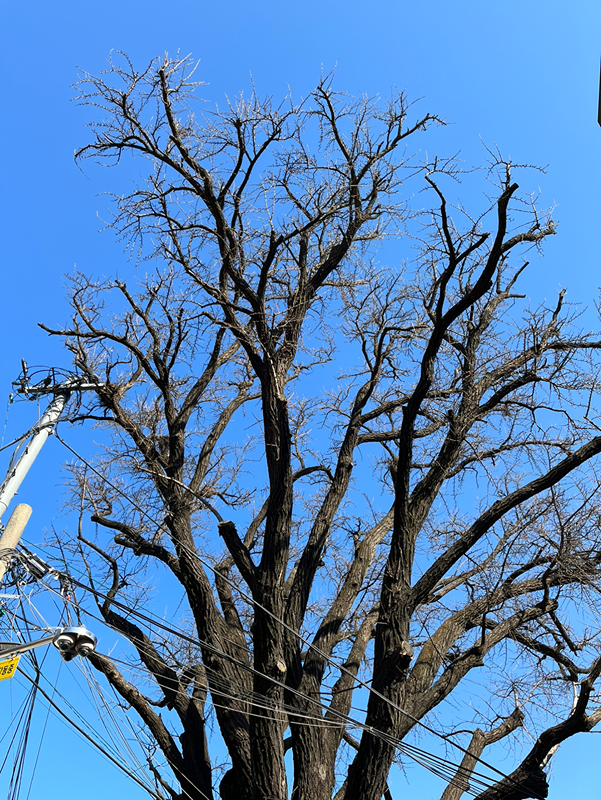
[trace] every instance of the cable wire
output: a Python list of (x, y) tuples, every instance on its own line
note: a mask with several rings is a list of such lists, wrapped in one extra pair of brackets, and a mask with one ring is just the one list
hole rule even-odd
[[(277, 704), (271, 699), (252, 691), (241, 692), (238, 688), (235, 695), (227, 693), (232, 688), (230, 683), (224, 681), (208, 667), (207, 672), (212, 673), (211, 683), (203, 687), (209, 692), (225, 699), (247, 702), (253, 707), (284, 714), (284, 721), (290, 722), (289, 716), (295, 717), (295, 724), (343, 727), (341, 720), (353, 728), (367, 731), (387, 741), (402, 753), (437, 775), (452, 783), (458, 780), (457, 776), (465, 771), (473, 784), (479, 784), (484, 787), (489, 787), (491, 779), (473, 770), (467, 771), (451, 761), (378, 732), (369, 729), (362, 723), (346, 715), (334, 711), (324, 704), (298, 692), (301, 697), (310, 702), (317, 702), (320, 708), (335, 714), (339, 720), (337, 723), (320, 717), (315, 717), (293, 706), (286, 704)], [(157, 625), (158, 621), (117, 601), (131, 615), (143, 618), (146, 623)], [(202, 645), (201, 641), (193, 640), (180, 630), (172, 626), (168, 628), (161, 622), (159, 626), (170, 633)], [(112, 658), (113, 662), (126, 664), (130, 670), (136, 669), (144, 675), (149, 674), (146, 670), (118, 659)], [(65, 604), (66, 598), (44, 582), (39, 581), (45, 588), (59, 597)], [(119, 630), (91, 612), (86, 613), (121, 634)], [(106, 596), (89, 586), (81, 584), (85, 590), (93, 592), (97, 598)], [(225, 707), (214, 699), (208, 703), (217, 708)], [(41, 617), (28, 597), (29, 607)], [(179, 679), (173, 679), (174, 688), (180, 688)], [(250, 716), (264, 716), (247, 710), (244, 711)], [(166, 676), (162, 676), (162, 681), (169, 680)], [(72, 575), (68, 578), (73, 581)], [(483, 782), (480, 777), (486, 778)]]
[[(165, 800), (159, 795), (153, 791), (138, 778), (133, 772), (122, 765), (116, 758), (81, 727), (68, 715), (67, 715), (46, 691), (38, 686), (38, 690), (43, 697), (54, 710), (62, 718), (80, 734), (87, 741), (102, 754), (121, 771), (157, 800)], [(33, 682), (33, 680), (26, 672), (22, 671), (21, 674), (29, 681)]]
[[(333, 713), (338, 719), (338, 723), (319, 717), (315, 717), (293, 706), (285, 704), (276, 704), (269, 698), (254, 692), (238, 692), (234, 696), (223, 690), (231, 690), (231, 684), (220, 679), (217, 675), (213, 674), (211, 682), (204, 687), (211, 695), (216, 692), (218, 697), (248, 702), (253, 707), (282, 713), (286, 715), (283, 721), (288, 721), (290, 716), (297, 717), (296, 724), (342, 727), (341, 721), (353, 728), (366, 731), (388, 742), (403, 754), (407, 756), (440, 777), (451, 783), (458, 781), (462, 772), (466, 772), (473, 785), (478, 784), (487, 788), (490, 784), (490, 778), (475, 771), (467, 771), (455, 763), (386, 735), (369, 727), (353, 718), (331, 709), (326, 705), (297, 691), (297, 694), (310, 702), (316, 703), (327, 712)], [(132, 616), (141, 617), (148, 625), (148, 620), (156, 625), (157, 621), (126, 606), (117, 601), (117, 605), (123, 606)], [(178, 636), (202, 645), (201, 641), (193, 640), (181, 631), (159, 624), (163, 629)], [(147, 671), (126, 662), (120, 662), (119, 659), (112, 658), (113, 662), (126, 664), (129, 669), (135, 669), (147, 676)], [(93, 593), (98, 597), (107, 597), (93, 588), (86, 585), (80, 584), (84, 589)], [(64, 603), (66, 599), (50, 586), (40, 581), (43, 586), (61, 598)], [(106, 621), (86, 610), (88, 615), (111, 627)], [(215, 707), (224, 707), (213, 698), (209, 703)], [(74, 712), (85, 722), (71, 704), (63, 698)], [(254, 716), (264, 716), (254, 714), (247, 709), (245, 713)], [(180, 685), (178, 680), (174, 680), (174, 684)], [(214, 671), (206, 668), (208, 672), (214, 673)], [(465, 785), (465, 778), (460, 784)], [(238, 662), (241, 666), (245, 666), (242, 662)], [(224, 652), (223, 657), (229, 657)], [(92, 728), (93, 732), (97, 734), (96, 730)], [(481, 776), (486, 780), (480, 780)], [(124, 738), (120, 730), (120, 735)]]
[[(196, 640), (182, 632), (151, 619), (147, 615), (126, 606), (117, 600), (115, 604), (135, 617), (160, 628), (198, 646), (207, 646), (213, 653), (222, 657), (250, 672), (264, 678), (319, 707), (355, 729), (366, 732), (389, 743), (403, 754), (425, 767), (438, 776), (452, 783), (461, 779), (456, 776), (465, 771), (472, 783), (488, 788), (492, 785), (491, 778), (473, 770), (469, 771), (454, 762), (444, 759), (429, 752), (403, 742), (334, 709), (321, 702), (283, 684), (275, 679), (265, 675), (247, 664), (201, 640)], [(269, 698), (251, 691), (249, 700), (252, 704), (257, 696), (268, 703), (264, 708), (271, 711), (289, 708), (297, 715), (303, 716), (303, 712), (293, 706), (282, 704), (275, 706)], [(228, 695), (217, 685), (216, 689), (207, 683), (207, 690), (225, 698), (229, 697), (238, 701), (245, 701), (240, 695)], [(92, 588), (76, 581), (80, 587), (103, 599), (107, 599), (105, 595)], [(86, 611), (91, 616), (121, 634), (119, 630), (102, 619)], [(334, 723), (326, 720), (322, 717), (311, 717), (312, 720), (319, 720), (322, 727), (324, 723), (337, 727)], [(213, 698), (212, 705), (221, 707)], [(230, 683), (226, 683), (224, 688), (231, 689)], [(443, 776), (441, 770), (447, 770)], [(133, 665), (127, 664), (133, 670)], [(143, 673), (143, 668), (137, 668)]]
[[(221, 573), (194, 550), (180, 543), (180, 547), (184, 548), (206, 568), (235, 589), (246, 602), (261, 610), (306, 646), (310, 648), (328, 663), (351, 678), (353, 683), (373, 694), (400, 713), (408, 717), (411, 721), (464, 753), (468, 751), (408, 712), (386, 697), (308, 640), (256, 600), (248, 595), (233, 581)], [(260, 672), (216, 648), (208, 642), (199, 639), (195, 641), (190, 637), (185, 636), (187, 640), (222, 658), (226, 659), (262, 678), (267, 679), (282, 689), (307, 701), (318, 702), (283, 683)], [(68, 444), (57, 434), (58, 440), (76, 457), (123, 497), (144, 516), (156, 524), (151, 515), (134, 502), (129, 496), (110, 481)], [(155, 625), (170, 633), (175, 631), (125, 606), (114, 598), (110, 598), (110, 602), (128, 611), (149, 624)], [(351, 718), (346, 718), (346, 722), (361, 726), (363, 730), (387, 740), (397, 748), (402, 744), (370, 726), (362, 725)], [(476, 760), (503, 778), (511, 778), (482, 759), (478, 758)], [(103, 595), (93, 589), (71, 578), (74, 583), (86, 591), (90, 591), (99, 596)], [(344, 715), (319, 702), (318, 704), (328, 712), (344, 719)], [(272, 706), (256, 706), (264, 709), (273, 711)], [(26, 434), (16, 441), (21, 441), (28, 435)], [(11, 466), (16, 456), (16, 452), (11, 460)], [(26, 746), (28, 730), (24, 741)], [(402, 750), (411, 746), (403, 745)], [(423, 753), (432, 758), (437, 757)], [(252, 702), (256, 705), (256, 698)]]
[[(181, 548), (185, 549), (205, 567), (224, 580), (232, 587), (250, 604), (260, 609), (276, 622), (323, 658), (338, 670), (348, 675), (361, 687), (373, 694), (399, 712), (430, 733), (461, 751), (464, 755), (469, 754), (467, 749), (437, 731), (399, 706), (391, 700), (347, 669), (344, 665), (340, 664), (317, 647), (253, 598), (241, 590), (239, 586), (221, 573), (195, 551), (180, 543)], [(156, 526), (156, 521), (129, 496), (110, 481), (57, 434), (57, 438), (71, 453), (132, 505), (141, 514), (147, 518)], [(472, 756), (477, 761), (501, 777), (518, 785), (511, 777), (479, 757)], [(269, 679), (283, 687), (290, 691), (290, 687), (280, 683), (275, 679)], [(541, 796), (536, 795), (537, 800), (545, 800)]]

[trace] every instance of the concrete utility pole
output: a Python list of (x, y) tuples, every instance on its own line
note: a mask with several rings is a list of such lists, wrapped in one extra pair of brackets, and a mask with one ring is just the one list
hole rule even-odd
[(32, 508), (26, 504), (19, 504), (15, 508), (0, 538), (0, 584), (11, 560), (13, 552), (16, 548), (26, 525), (32, 513)]
[[(48, 379), (39, 386), (27, 387), (27, 365), (23, 361), (23, 380), (18, 382), (21, 392), (32, 399), (45, 393), (53, 396), (42, 417), (33, 430), (32, 435), (16, 463), (0, 485), (0, 519), (5, 512), (47, 439), (52, 433), (73, 391), (96, 388), (96, 384), (83, 384), (78, 378), (70, 378), (64, 384), (50, 387)], [(0, 680), (13, 676), (20, 655), (32, 649), (51, 644), (58, 648), (63, 660), (69, 661), (77, 656), (87, 656), (96, 649), (97, 639), (95, 635), (82, 626), (58, 628), (50, 635), (33, 642), (0, 642), (0, 655), (2, 672)], [(19, 503), (14, 510), (0, 537), (0, 584), (10, 563), (32, 511), (29, 505)]]
[(0, 520), (15, 495), (46, 440), (52, 433), (58, 421), (74, 387), (67, 387), (57, 390), (40, 421), (34, 430), (32, 437), (11, 472), (0, 485)]

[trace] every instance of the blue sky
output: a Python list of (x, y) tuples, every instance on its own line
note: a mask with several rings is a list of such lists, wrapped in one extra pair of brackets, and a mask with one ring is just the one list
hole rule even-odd
[[(308, 94), (323, 71), (336, 68), (336, 86), (351, 93), (387, 94), (392, 86), (405, 89), (421, 110), (434, 112), (451, 123), (420, 144), (430, 153), (459, 154), (469, 163), (483, 163), (484, 144), (498, 147), (517, 162), (548, 166), (547, 175), (529, 174), (529, 190), (542, 192), (543, 205), (555, 205), (560, 234), (547, 244), (544, 259), (535, 258), (527, 287), (535, 303), (567, 287), (569, 301), (591, 304), (598, 293), (601, 129), (596, 124), (599, 56), (601, 49), (601, 6), (592, 0), (505, 0), (504, 4), (461, 0), (342, 2), (307, 0), (303, 3), (230, 0), (227, 4), (181, 1), (175, 3), (102, 0), (88, 4), (66, 0), (55, 2), (4, 2), (0, 17), (3, 123), (0, 130), (2, 161), (2, 311), (0, 323), (4, 347), (0, 367), (0, 415), (23, 356), (30, 364), (67, 365), (65, 354), (35, 326), (38, 321), (61, 324), (67, 317), (62, 276), (74, 269), (107, 275), (132, 269), (110, 232), (100, 233), (102, 213), (109, 201), (98, 194), (115, 188), (114, 175), (93, 168), (83, 174), (73, 165), (73, 150), (86, 141), (86, 111), (69, 102), (78, 67), (93, 72), (103, 68), (110, 49), (125, 50), (138, 65), (165, 51), (189, 53), (200, 60), (199, 78), (208, 83), (204, 96), (213, 101), (249, 88), (251, 75), (259, 93), (281, 97), (290, 89), (295, 98)], [(72, 749), (82, 770), (88, 762), (95, 774), (85, 789), (90, 800), (126, 788), (108, 765), (91, 759), (64, 733), (44, 738), (39, 773), (30, 797), (58, 798), (61, 786), (50, 765), (65, 761), (65, 745)], [(60, 464), (66, 455), (51, 441), (20, 494), (36, 511), (27, 533), (34, 539), (53, 522), (60, 524)], [(554, 764), (550, 800), (574, 794), (592, 795), (595, 776), (589, 766), (601, 746), (596, 735), (582, 736), (564, 746)], [(7, 433), (33, 421), (34, 408), (22, 405), (12, 410)], [(421, 783), (418, 769), (411, 771), (412, 797), (435, 797), (431, 782)], [(74, 435), (83, 446), (94, 434), (79, 428)], [(0, 727), (6, 725), (7, 704), (1, 702)], [(133, 788), (128, 797), (145, 796)]]

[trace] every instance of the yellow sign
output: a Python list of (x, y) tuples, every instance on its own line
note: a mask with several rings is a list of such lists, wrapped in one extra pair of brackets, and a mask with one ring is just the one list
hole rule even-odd
[(0, 661), (0, 681), (8, 679), (13, 677), (17, 669), (20, 657), (19, 655), (18, 655), (10, 659), (4, 661)]

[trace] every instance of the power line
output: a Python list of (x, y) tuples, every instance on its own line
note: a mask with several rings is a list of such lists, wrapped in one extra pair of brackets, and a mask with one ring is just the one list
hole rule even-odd
[[(453, 778), (458, 781), (462, 778), (456, 774), (466, 773), (466, 778), (462, 779), (462, 784), (468, 776), (473, 784), (478, 784), (483, 788), (489, 788), (492, 784), (478, 778), (485, 777), (480, 773), (465, 768), (449, 760), (436, 755), (428, 751), (400, 741), (391, 737), (387, 737), (388, 741), (403, 754), (409, 757), (435, 774), (448, 780)], [(334, 728), (344, 727), (339, 724), (328, 722), (322, 717), (315, 717), (283, 703), (278, 706), (271, 704), (261, 706), (257, 701), (257, 697), (267, 700), (266, 696), (249, 691), (248, 696), (249, 705), (273, 711), (281, 711), (287, 718), (296, 716), (300, 718), (294, 723), (310, 727), (324, 727), (324, 723)], [(219, 697), (240, 701), (247, 698), (238, 695), (229, 694), (218, 687), (216, 692), (213, 683), (199, 687), (209, 692), (214, 693)], [(374, 733), (361, 723), (348, 715), (343, 718), (354, 728)], [(112, 658), (113, 662), (124, 665), (143, 674), (147, 672), (141, 667), (135, 667), (127, 662)], [(213, 699), (207, 701), (214, 707), (229, 708)], [(244, 711), (249, 716), (263, 716), (249, 711)], [(383, 739), (386, 735), (379, 731), (378, 735)], [(445, 774), (440, 774), (443, 769), (447, 770)], [(326, 705), (321, 706), (327, 709)]]
[[(49, 694), (39, 687), (38, 690), (53, 709), (87, 741), (100, 752), (120, 770), (147, 792), (156, 798), (156, 800), (165, 800), (160, 796), (153, 791), (138, 778), (135, 773), (125, 767), (109, 752), (62, 710)], [(33, 679), (25, 672), (21, 670), (21, 674), (28, 680), (33, 682)]]
[[(284, 713), (288, 722), (290, 717), (297, 717), (295, 724), (345, 727), (339, 723), (344, 722), (354, 728), (366, 731), (388, 742), (403, 754), (420, 764), (436, 775), (452, 783), (460, 779), (461, 773), (465, 772), (471, 783), (485, 788), (491, 785), (490, 778), (472, 770), (465, 770), (456, 764), (422, 749), (409, 745), (371, 728), (349, 716), (333, 710), (323, 703), (298, 692), (299, 696), (336, 715), (339, 720), (338, 724), (320, 717), (315, 717), (292, 706), (285, 704), (275, 704), (268, 698), (253, 691), (239, 692), (235, 695), (229, 694), (227, 690), (231, 690), (231, 684), (220, 679), (210, 668), (205, 668), (212, 673), (211, 682), (202, 688), (217, 696), (242, 702), (248, 702), (252, 707)], [(203, 645), (202, 640), (195, 640), (173, 626), (169, 628), (146, 614), (142, 614), (118, 601), (114, 602), (130, 614), (144, 620), (147, 624), (157, 625), (170, 634), (174, 634), (197, 645)], [(71, 576), (66, 576), (70, 581), (99, 598), (107, 599), (107, 596), (90, 586), (74, 580)], [(43, 581), (39, 581), (45, 588), (65, 601), (67, 599)], [(91, 612), (86, 610), (87, 614), (120, 633), (119, 630)], [(111, 658), (115, 662), (125, 664), (131, 669), (147, 674), (143, 669), (117, 659)], [(97, 731), (63, 698), (63, 699), (91, 730), (97, 735)], [(225, 707), (214, 699), (209, 703), (215, 707)], [(173, 679), (174, 686), (180, 687), (179, 679)], [(223, 657), (230, 658), (228, 654), (218, 651)], [(261, 716), (246, 710), (247, 715)], [(233, 658), (242, 667), (248, 666)], [(171, 680), (165, 676), (162, 676), (162, 680)], [(123, 734), (116, 725), (122, 738)], [(18, 620), (20, 615), (14, 615)]]
[[(106, 725), (105, 726), (108, 735), (111, 740), (110, 742), (106, 741), (102, 735), (80, 713), (58, 690), (57, 687), (44, 676), (40, 668), (36, 666), (36, 673), (37, 679), (42, 678), (53, 688), (53, 694), (57, 694), (68, 707), (70, 714), (61, 713), (61, 719), (73, 725), (78, 734), (83, 733), (87, 740), (95, 742), (97, 749), (114, 762), (119, 761), (122, 756), (121, 750), (115, 743)], [(208, 799), (207, 795), (186, 775), (178, 768), (176, 764), (169, 764), (177, 778), (177, 773), (181, 774), (187, 784), (197, 792), (199, 796)], [(131, 776), (141, 785), (136, 769), (125, 761), (125, 765), (120, 767), (123, 772)], [(119, 726), (114, 720), (114, 715), (107, 705), (107, 709), (111, 715), (116, 728), (124, 742), (127, 742)], [(143, 768), (128, 744), (126, 744), (132, 756), (134, 762), (138, 763), (139, 770), (143, 772)], [(17, 614), (13, 614), (12, 619), (22, 620), (28, 628), (30, 622), (24, 617), (22, 617)], [(150, 783), (144, 787), (148, 792), (162, 800), (164, 799), (155, 793)], [(39, 581), (45, 588), (58, 596), (58, 592), (46, 584), (42, 581)], [(181, 787), (182, 794), (192, 799), (192, 797), (183, 784)], [(96, 683), (98, 695), (104, 700), (97, 682)], [(80, 721), (80, 725), (73, 722), (73, 716), (77, 717)], [(60, 709), (56, 703), (51, 707), (60, 713)], [(29, 681), (33, 679), (22, 671), (18, 675), (23, 674)], [(94, 695), (94, 690), (88, 680), (88, 685)], [(88, 612), (85, 612), (97, 619), (101, 619)], [(66, 600), (60, 594), (62, 601)], [(86, 735), (85, 728), (89, 729)], [(33, 626), (39, 629), (39, 626), (35, 625)], [(98, 714), (102, 719), (102, 714)], [(18, 627), (16, 630), (20, 633)], [(46, 697), (46, 693), (42, 694)]]
[[(451, 740), (405, 710), (346, 668), (313, 644), (290, 626), (253, 598), (248, 595), (233, 581), (222, 574), (195, 551), (180, 542), (179, 546), (186, 550), (206, 568), (225, 581), (233, 588), (249, 603), (260, 609), (276, 622), (337, 669), (351, 677), (354, 682), (388, 704), (392, 708), (409, 718), (411, 721), (462, 752), (471, 756), (478, 762), (503, 778), (515, 783), (510, 777), (483, 759), (474, 756), (465, 748)], [(156, 521), (129, 496), (115, 485), (60, 437), (57, 432), (57, 439), (77, 458), (113, 489), (129, 502), (141, 514), (147, 518), (156, 526)], [(294, 694), (303, 694), (293, 691), (290, 686), (281, 683), (275, 679), (268, 679)], [(213, 648), (209, 643), (204, 643), (205, 648)], [(263, 678), (270, 677), (258, 673)], [(537, 794), (537, 798), (543, 799)]]
[[(72, 725), (78, 734), (85, 736), (88, 742), (92, 741), (100, 752), (113, 762), (118, 761), (121, 754), (118, 747), (114, 747), (114, 752), (110, 754), (111, 745), (102, 738), (94, 728), (60, 692), (55, 681), (48, 680), (43, 673), (41, 665), (46, 660), (47, 652), (39, 665), (33, 653), (31, 653), (31, 663), (35, 670), (35, 676), (31, 677), (22, 665), (29, 663), (29, 659), (21, 660), (21, 668), (17, 674), (17, 678), (23, 677), (35, 686), (48, 702), (48, 709), (59, 715), (62, 721)], [(30, 623), (28, 619), (15, 613), (10, 616), (10, 626), (21, 641), (24, 637), (19, 625), (14, 624), (19, 621), (23, 622), (25, 628), (29, 633)], [(56, 694), (67, 706), (69, 710), (68, 714), (61, 711), (54, 697)], [(52, 688), (52, 696), (47, 695), (38, 682), (42, 679)], [(128, 769), (129, 765), (121, 766), (121, 770), (127, 774), (135, 774), (132, 770)], [(34, 623), (33, 627), (38, 630), (45, 630)], [(74, 719), (78, 717), (81, 722), (78, 726)], [(147, 791), (153, 787), (149, 784), (144, 787)], [(30, 787), (34, 777), (32, 772)], [(40, 747), (43, 742), (40, 738)], [(89, 729), (86, 734), (85, 728)]]
[[(149, 624), (153, 624), (162, 629), (198, 646), (206, 645), (216, 654), (255, 674), (259, 675), (330, 713), (353, 728), (364, 731), (389, 743), (403, 754), (430, 770), (439, 777), (451, 782), (458, 780), (457, 775), (466, 772), (472, 783), (479, 784), (483, 789), (492, 786), (491, 778), (473, 770), (469, 771), (453, 762), (411, 745), (405, 743), (334, 709), (319, 701), (291, 688), (245, 664), (226, 653), (199, 639), (194, 639), (183, 632), (163, 624), (116, 600), (116, 606)], [(269, 703), (262, 708), (272, 711), (292, 709), (293, 715), (320, 721), (322, 726), (326, 724), (333, 725), (322, 717), (312, 717), (293, 706), (282, 704), (275, 705), (266, 697), (250, 691), (247, 695), (247, 702), (259, 707), (256, 701), (257, 697)], [(229, 695), (222, 691), (222, 686), (230, 690), (230, 684), (217, 679), (216, 685), (207, 684), (205, 688), (213, 694), (243, 702), (246, 697), (238, 695)], [(104, 600), (107, 596), (84, 584), (74, 581), (81, 588)], [(121, 634), (121, 631), (90, 612), (85, 612)], [(214, 699), (211, 704), (216, 707), (221, 707)], [(447, 770), (446, 774), (442, 775), (441, 770)], [(162, 675), (162, 680), (170, 680)], [(297, 724), (306, 724), (299, 720)], [(129, 663), (127, 667), (134, 668)], [(137, 668), (143, 673), (143, 668)]]
[[(425, 767), (438, 776), (452, 783), (457, 773), (461, 773), (461, 766), (426, 751), (407, 744), (369, 728), (362, 723), (340, 712), (336, 712), (337, 717), (356, 729), (365, 730), (389, 742), (403, 754)], [(292, 706), (284, 704), (275, 704), (266, 697), (255, 692), (247, 692), (230, 695), (223, 689), (231, 689), (231, 685), (218, 679), (203, 688), (222, 697), (244, 702), (273, 711), (280, 711), (300, 718), (295, 723), (308, 725), (319, 724), (327, 724), (337, 727), (344, 727), (325, 720), (321, 717), (314, 717)], [(486, 787), (490, 785), (490, 778), (486, 782), (479, 780), (480, 773), (469, 771), (472, 783)], [(113, 662), (126, 664), (129, 668), (144, 673), (144, 669), (112, 657)], [(81, 720), (97, 734), (97, 733), (63, 696), (64, 700)], [(310, 702), (315, 703), (327, 711), (329, 706), (299, 693)], [(88, 611), (88, 615), (102, 622), (109, 627), (119, 631), (104, 620)], [(188, 638), (183, 632), (160, 626), (180, 637)], [(141, 616), (135, 610), (127, 607), (128, 612), (134, 616)], [(50, 592), (59, 595), (53, 588), (41, 582)], [(221, 707), (219, 703), (214, 700), (210, 703), (215, 707)], [(260, 706), (257, 700), (265, 701), (267, 705)], [(87, 591), (94, 591), (92, 587), (84, 586)], [(179, 687), (179, 682), (176, 678), (173, 683)], [(164, 680), (170, 680), (163, 675)], [(96, 591), (96, 595), (103, 595)], [(142, 615), (146, 622), (147, 617)], [(210, 673), (214, 671), (207, 668)], [(254, 715), (247, 711), (248, 715)]]

